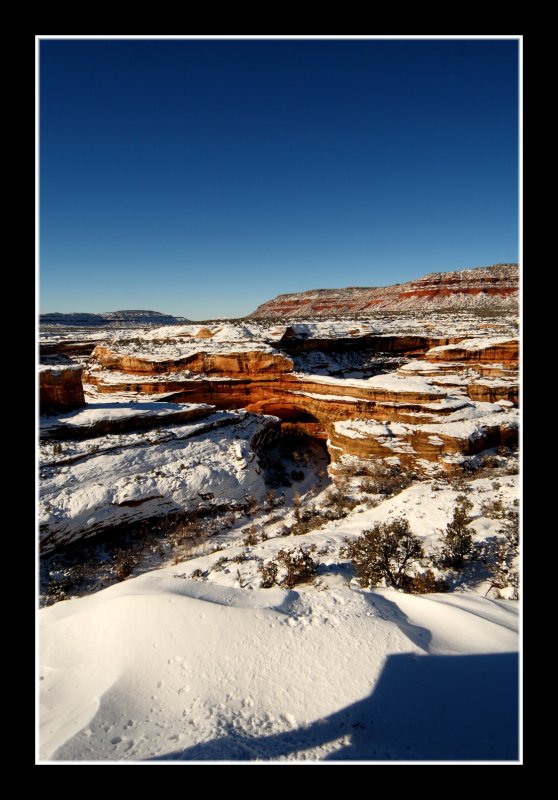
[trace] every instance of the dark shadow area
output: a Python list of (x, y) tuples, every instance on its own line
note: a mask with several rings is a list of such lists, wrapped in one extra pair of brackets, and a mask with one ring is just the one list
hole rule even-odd
[(41, 554), (39, 574), (40, 605), (49, 605), (60, 600), (92, 593), (132, 576), (137, 576), (156, 568), (176, 555), (178, 564), (187, 560), (189, 549), (201, 544), (230, 527), (238, 514), (249, 513), (248, 504), (230, 500), (226, 505), (211, 505), (186, 511), (179, 504), (170, 503), (165, 506), (166, 513), (108, 527), (88, 539), (81, 538), (75, 541), (57, 546), (55, 550)]
[(419, 760), (424, 761), (513, 761), (518, 759), (518, 654), (511, 653), (458, 656), (420, 656), (407, 653), (389, 656), (371, 695), (323, 719), (303, 728), (269, 736), (247, 737), (230, 727), (225, 736), (159, 757), (152, 760), (237, 760), (241, 761), (274, 760), (339, 741), (337, 749), (322, 756), (315, 754), (314, 759), (349, 761)]
[[(264, 479), (267, 487), (274, 490), (290, 487), (306, 480), (306, 485), (310, 482), (320, 489), (331, 483), (327, 470), (330, 458), (326, 442), (320, 438), (293, 427), (291, 423), (281, 423), (279, 430), (279, 435), (258, 449), (258, 456)], [(316, 426), (323, 427), (318, 423), (309, 423)]]
[(369, 604), (379, 612), (381, 618), (387, 620), (391, 621), (418, 647), (427, 652), (432, 638), (429, 630), (418, 625), (411, 623), (404, 612), (395, 603), (376, 593), (372, 594), (367, 592), (362, 594)]

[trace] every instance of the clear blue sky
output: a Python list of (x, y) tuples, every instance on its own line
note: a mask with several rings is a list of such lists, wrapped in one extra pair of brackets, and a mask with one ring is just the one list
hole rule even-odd
[(141, 307), (198, 319), (245, 315), (276, 294), (315, 288), (388, 285), (435, 271), (518, 261), (518, 44), (515, 40), (377, 41), (41, 40), (40, 45), (40, 311), (102, 311)]

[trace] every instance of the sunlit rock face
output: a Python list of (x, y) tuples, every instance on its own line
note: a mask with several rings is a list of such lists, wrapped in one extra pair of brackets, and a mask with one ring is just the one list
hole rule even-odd
[(255, 319), (321, 317), (362, 313), (373, 311), (412, 311), (461, 310), (465, 308), (484, 310), (500, 308), (511, 309), (518, 306), (519, 269), (517, 264), (499, 264), (493, 266), (430, 274), (411, 282), (385, 287), (349, 287), (341, 289), (318, 289), (305, 292), (281, 295), (259, 306), (252, 315)]
[(75, 365), (68, 366), (42, 366), (39, 373), (39, 392), (41, 413), (46, 414), (60, 410), (69, 410), (81, 407), (85, 404), (82, 376), (83, 370), (81, 366)]
[[(333, 463), (343, 454), (366, 458), (397, 456), (401, 462), (421, 469), (420, 462), (435, 462), (448, 453), (470, 455), (491, 447), (513, 443), (517, 438), (517, 414), (509, 409), (518, 403), (517, 362), (518, 340), (500, 337), (442, 338), (414, 336), (353, 337), (353, 353), (359, 350), (404, 355), (406, 363), (389, 373), (366, 378), (339, 378), (329, 375), (308, 374), (295, 371), (296, 353), (318, 351), (321, 341), (287, 328), (273, 346), (227, 351), (227, 344), (211, 342), (212, 336), (204, 335), (203, 350), (171, 356), (151, 342), (152, 353), (139, 355), (99, 346), (94, 350), (87, 379), (99, 393), (130, 392), (161, 394), (177, 403), (208, 404), (219, 410), (245, 409), (256, 414), (271, 415), (309, 435), (326, 440)], [(346, 352), (344, 340), (330, 338), (324, 352)]]

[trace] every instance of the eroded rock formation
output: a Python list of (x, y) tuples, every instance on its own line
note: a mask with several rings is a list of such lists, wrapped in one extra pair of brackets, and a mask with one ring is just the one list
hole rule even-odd
[[(220, 410), (242, 408), (257, 414), (273, 415), (311, 435), (327, 439), (332, 461), (346, 454), (369, 458), (397, 455), (401, 463), (412, 464), (422, 461), (436, 461), (445, 454), (461, 453), (469, 455), (490, 447), (513, 442), (517, 436), (515, 417), (504, 411), (504, 406), (517, 403), (517, 381), (514, 367), (518, 354), (517, 341), (509, 339), (471, 339), (429, 348), (432, 338), (422, 337), (373, 337), (365, 342), (400, 353), (424, 354), (424, 360), (411, 361), (395, 372), (366, 379), (347, 379), (293, 372), (292, 361), (279, 352), (249, 351), (228, 354), (204, 352), (186, 356), (190, 372), (198, 371), (198, 375), (179, 374), (177, 364), (184, 371), (185, 358), (166, 360), (136, 358), (97, 347), (94, 359), (105, 368), (87, 376), (100, 393), (123, 392), (159, 393), (178, 403), (207, 403)], [(487, 369), (500, 371), (497, 380), (482, 374)], [(135, 369), (139, 362), (142, 372)]]
[(428, 350), (424, 358), (429, 361), (441, 361), (476, 362), (484, 364), (500, 364), (517, 366), (519, 359), (519, 344), (517, 339), (473, 339), (462, 341), (458, 343), (452, 343), (441, 346), (436, 346)]
[(105, 347), (97, 346), (92, 354), (92, 359), (105, 368), (126, 373), (154, 375), (188, 371), (198, 373), (221, 375), (250, 375), (266, 373), (279, 374), (292, 371), (293, 363), (291, 359), (284, 355), (270, 351), (260, 350), (220, 353), (198, 352), (178, 358), (149, 358), (117, 353)]
[(284, 294), (259, 306), (252, 316), (257, 319), (284, 317), (293, 318), (329, 317), (335, 315), (348, 315), (381, 311), (435, 310), (471, 308), (515, 308), (518, 303), (518, 285), (519, 273), (517, 264), (501, 264), (488, 267), (482, 267), (451, 272), (431, 273), (419, 279), (402, 284), (385, 287), (351, 287), (340, 289), (320, 289), (294, 294)]
[(85, 404), (82, 376), (83, 368), (77, 365), (44, 367), (40, 368), (39, 379), (40, 410), (42, 414), (47, 414), (62, 410), (69, 410), (81, 407)]

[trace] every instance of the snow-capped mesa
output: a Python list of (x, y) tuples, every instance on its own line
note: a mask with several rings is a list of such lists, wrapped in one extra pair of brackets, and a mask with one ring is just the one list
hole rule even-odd
[[(177, 318), (161, 320), (152, 312), (124, 312), (102, 323), (46, 321), (41, 331), (39, 383), (39, 720), (38, 757), (41, 763), (321, 763), (446, 762), (516, 763), (520, 760), (518, 684), (520, 575), (519, 348), (513, 265), (500, 266), (414, 281), (413, 294), (391, 305), (335, 316), (306, 302), (306, 315), (259, 313), (250, 319), (195, 322)], [(449, 298), (449, 286), (472, 300), (457, 310), (437, 304), (426, 314), (421, 297)], [(474, 300), (483, 288), (503, 302), (494, 313)]]
[(251, 316), (260, 319), (315, 317), (353, 316), (357, 313), (384, 312), (395, 312), (399, 314), (410, 312), (431, 314), (436, 312), (469, 309), (477, 312), (490, 311), (494, 313), (518, 310), (519, 285), (519, 269), (517, 264), (498, 264), (493, 266), (430, 274), (406, 283), (380, 287), (350, 287), (338, 289), (318, 289), (292, 294), (283, 294), (259, 306)]

